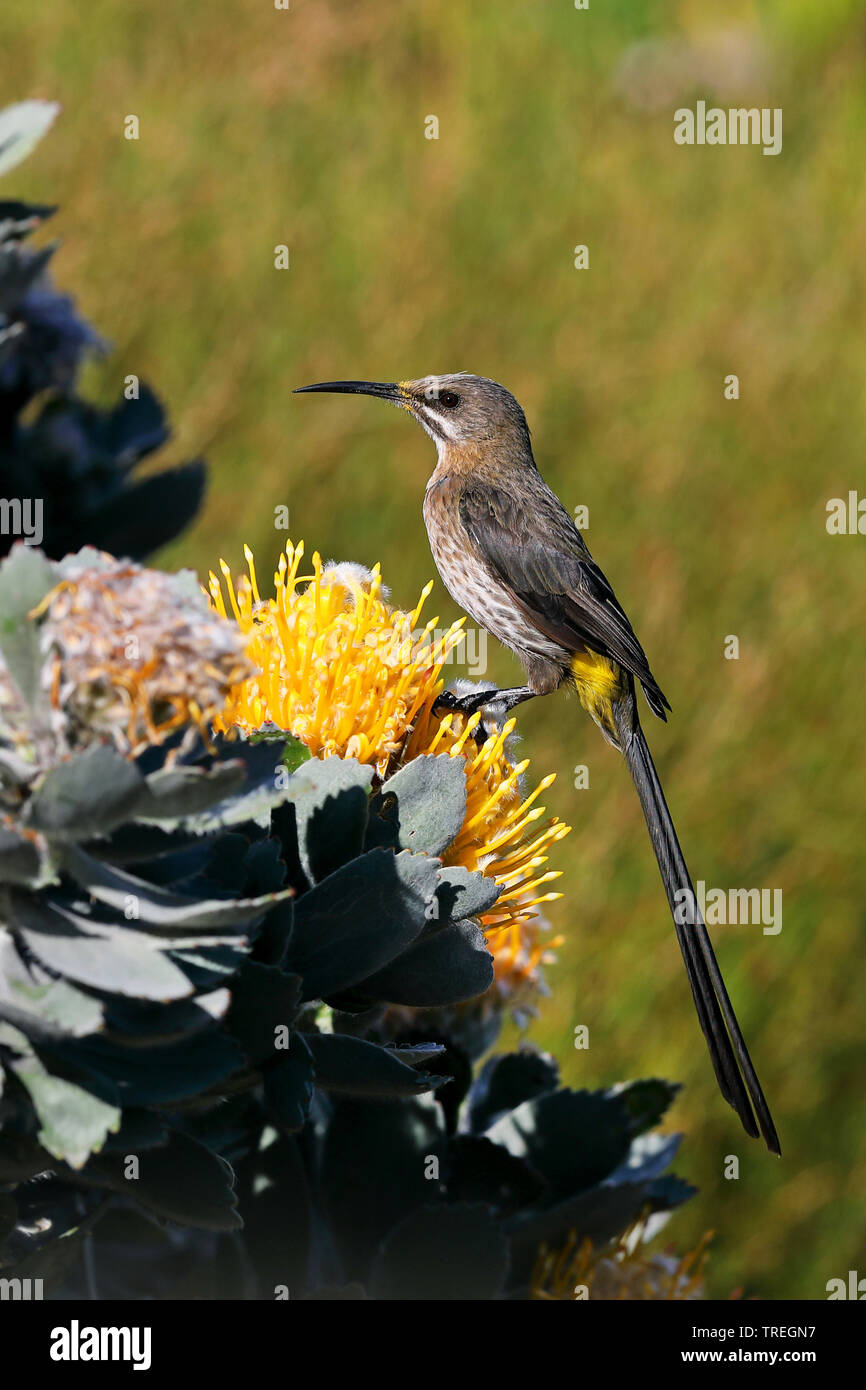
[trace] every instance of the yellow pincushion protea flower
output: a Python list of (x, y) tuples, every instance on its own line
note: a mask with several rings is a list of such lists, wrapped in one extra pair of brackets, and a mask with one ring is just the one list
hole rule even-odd
[[(428, 584), (411, 614), (391, 609), (381, 595), (382, 585), (378, 565), (371, 573), (356, 565), (323, 566), (318, 552), (313, 555), (311, 576), (298, 574), (305, 545), (288, 543), (275, 576), (275, 598), (261, 600), (252, 553), (245, 547), (249, 573), (234, 586), (228, 564), (220, 562), (232, 614), (248, 638), (247, 655), (261, 672), (238, 689), (231, 721), (249, 733), (269, 722), (299, 738), (315, 757), (342, 756), (373, 764), (381, 778), (402, 750), (406, 734), (422, 705), (439, 693), (441, 668), (462, 637), (462, 620), (434, 639), (435, 618), (416, 636), (421, 610), (433, 586)], [(220, 582), (211, 571), (209, 589), (216, 612), (228, 616)]]
[(597, 1301), (634, 1301), (638, 1300), (693, 1301), (704, 1298), (703, 1275), (713, 1231), (706, 1232), (694, 1250), (681, 1257), (668, 1252), (648, 1252), (644, 1247), (645, 1221), (641, 1219), (626, 1231), (614, 1247), (595, 1249), (588, 1237), (580, 1242), (573, 1231), (560, 1250), (540, 1247), (530, 1285), (530, 1297), (535, 1300), (570, 1301), (585, 1297)]
[(481, 921), (494, 957), (497, 990), (508, 997), (530, 993), (539, 985), (541, 963), (556, 940), (541, 944), (545, 923), (538, 906), (562, 895), (546, 887), (560, 872), (546, 869), (548, 850), (571, 830), (554, 817), (541, 825), (546, 808), (535, 803), (556, 777), (551, 773), (526, 796), (521, 785), (529, 762), (512, 763), (507, 746), (515, 721), (491, 732), (480, 748), (475, 736), (481, 713), (467, 720), (458, 714), (435, 715), (433, 707), (443, 687), (442, 669), (463, 636), (463, 618), (438, 635), (435, 617), (419, 629), (421, 611), (433, 585), (427, 584), (412, 612), (391, 608), (384, 595), (378, 564), (371, 572), (352, 564), (323, 566), (318, 552), (312, 557), (312, 574), (299, 573), (305, 546), (288, 543), (274, 578), (275, 597), (261, 599), (252, 552), (245, 546), (248, 574), (233, 582), (229, 566), (221, 560), (222, 583), (212, 571), (208, 585), (213, 607), (222, 617), (233, 616), (247, 639), (246, 654), (259, 672), (233, 689), (219, 728), (239, 727), (247, 735), (270, 723), (296, 736), (317, 757), (351, 757), (374, 766), (379, 779), (417, 756), (448, 753), (465, 761), (467, 804), (463, 827), (443, 857), (445, 863), (484, 873), (503, 888), (498, 900)]

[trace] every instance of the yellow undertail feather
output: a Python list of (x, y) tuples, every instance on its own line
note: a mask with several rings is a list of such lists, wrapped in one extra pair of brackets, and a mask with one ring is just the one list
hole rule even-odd
[(571, 670), (578, 696), (582, 705), (609, 739), (618, 747), (618, 737), (613, 718), (613, 704), (625, 693), (626, 685), (624, 673), (618, 663), (585, 647), (572, 657)]

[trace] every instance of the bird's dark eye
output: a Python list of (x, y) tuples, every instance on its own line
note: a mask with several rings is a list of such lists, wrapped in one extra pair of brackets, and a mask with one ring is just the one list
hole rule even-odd
[(459, 396), (455, 392), (448, 390), (440, 392), (438, 396), (438, 402), (448, 408), (454, 408), (459, 402)]

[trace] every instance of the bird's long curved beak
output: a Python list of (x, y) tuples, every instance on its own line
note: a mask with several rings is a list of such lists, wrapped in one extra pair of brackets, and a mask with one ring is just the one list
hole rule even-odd
[(363, 394), (386, 400), (398, 405), (406, 404), (397, 383), (354, 381), (334, 381), (314, 384), (300, 388), (295, 388), (295, 393), (316, 392), (350, 394)]

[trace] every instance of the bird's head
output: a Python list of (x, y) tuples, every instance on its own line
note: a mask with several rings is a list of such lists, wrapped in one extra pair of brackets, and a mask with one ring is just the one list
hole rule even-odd
[(371, 395), (409, 411), (435, 441), (440, 461), (469, 463), (493, 451), (516, 462), (532, 462), (529, 432), (523, 411), (516, 399), (496, 381), (466, 373), (456, 373), (390, 383), (355, 381), (326, 382), (300, 388), (298, 392), (323, 392)]

